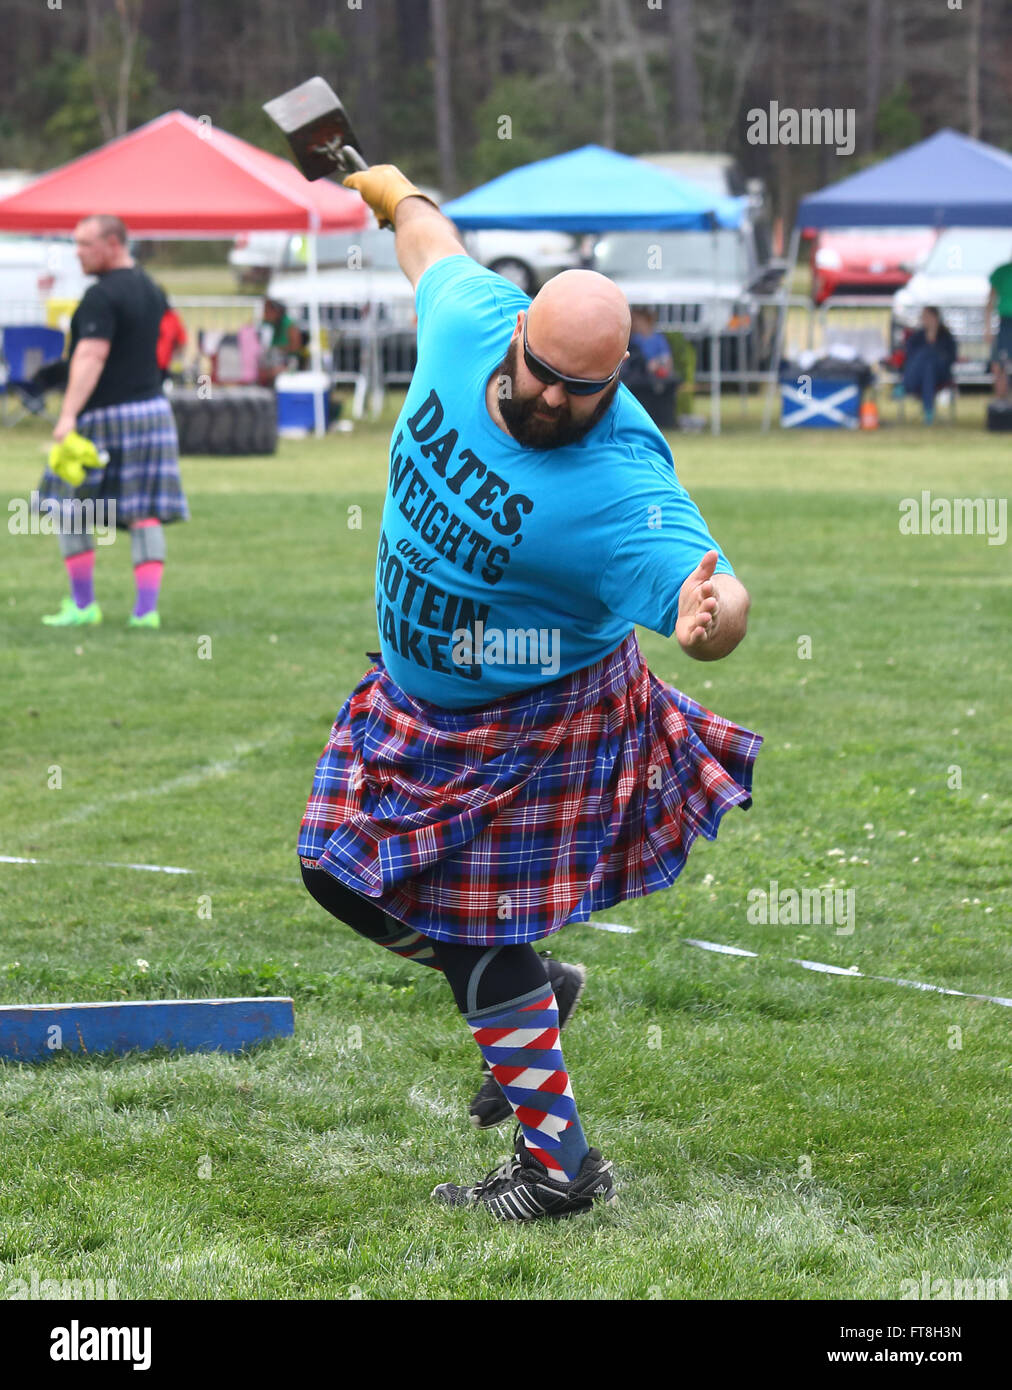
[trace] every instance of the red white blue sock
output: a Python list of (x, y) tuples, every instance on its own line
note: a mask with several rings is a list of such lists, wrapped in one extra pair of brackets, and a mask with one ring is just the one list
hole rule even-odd
[(95, 550), (91, 549), (66, 557), (65, 561), (73, 599), (79, 609), (88, 608), (94, 601), (94, 585), (93, 578), (95, 562)]
[(523, 1132), (526, 1148), (545, 1166), (551, 1177), (561, 1182), (575, 1178), (589, 1149), (581, 1126), (559, 1042), (558, 1007), (550, 983), (518, 998), (465, 1016), (466, 1020), (492, 1073), (513, 1108)]

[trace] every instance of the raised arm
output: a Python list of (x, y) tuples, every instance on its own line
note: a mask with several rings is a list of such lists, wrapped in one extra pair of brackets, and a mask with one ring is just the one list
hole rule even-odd
[(435, 262), (449, 255), (467, 254), (452, 225), (431, 201), (393, 165), (377, 165), (368, 170), (350, 175), (344, 181), (345, 185), (358, 191), (377, 217), (380, 226), (394, 226), (397, 256), (402, 269), (414, 288), (426, 269)]

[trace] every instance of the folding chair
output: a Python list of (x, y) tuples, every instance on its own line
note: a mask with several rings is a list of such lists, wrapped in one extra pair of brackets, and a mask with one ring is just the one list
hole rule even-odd
[[(31, 415), (54, 419), (46, 409), (43, 397), (32, 391), (28, 383), (42, 367), (59, 360), (63, 356), (65, 336), (61, 330), (39, 325), (16, 325), (2, 328), (2, 363), (0, 367), (0, 390), (3, 400), (2, 424), (10, 426)], [(9, 397), (15, 395), (21, 403), (21, 410), (11, 419), (9, 409)]]

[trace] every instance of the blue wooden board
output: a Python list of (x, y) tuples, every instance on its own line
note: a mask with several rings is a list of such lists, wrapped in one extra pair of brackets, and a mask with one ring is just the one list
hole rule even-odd
[(145, 1050), (160, 1046), (191, 1051), (217, 1050), (232, 1053), (268, 1039), (294, 1035), (294, 1000), (286, 997), (197, 1000), (169, 1000), (19, 1005), (0, 1005), (0, 1058), (23, 1061), (47, 1060), (62, 1050), (88, 1054), (103, 1052), (123, 1053), (135, 1049)]

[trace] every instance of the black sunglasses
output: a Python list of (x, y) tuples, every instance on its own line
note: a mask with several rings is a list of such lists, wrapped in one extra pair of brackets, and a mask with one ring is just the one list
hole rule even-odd
[(533, 354), (529, 348), (527, 338), (527, 321), (525, 317), (523, 336), (523, 348), (525, 364), (533, 376), (546, 385), (561, 384), (568, 393), (575, 395), (590, 395), (601, 391), (613, 381), (621, 369), (621, 362), (609, 376), (602, 380), (595, 380), (565, 376), (557, 372)]

